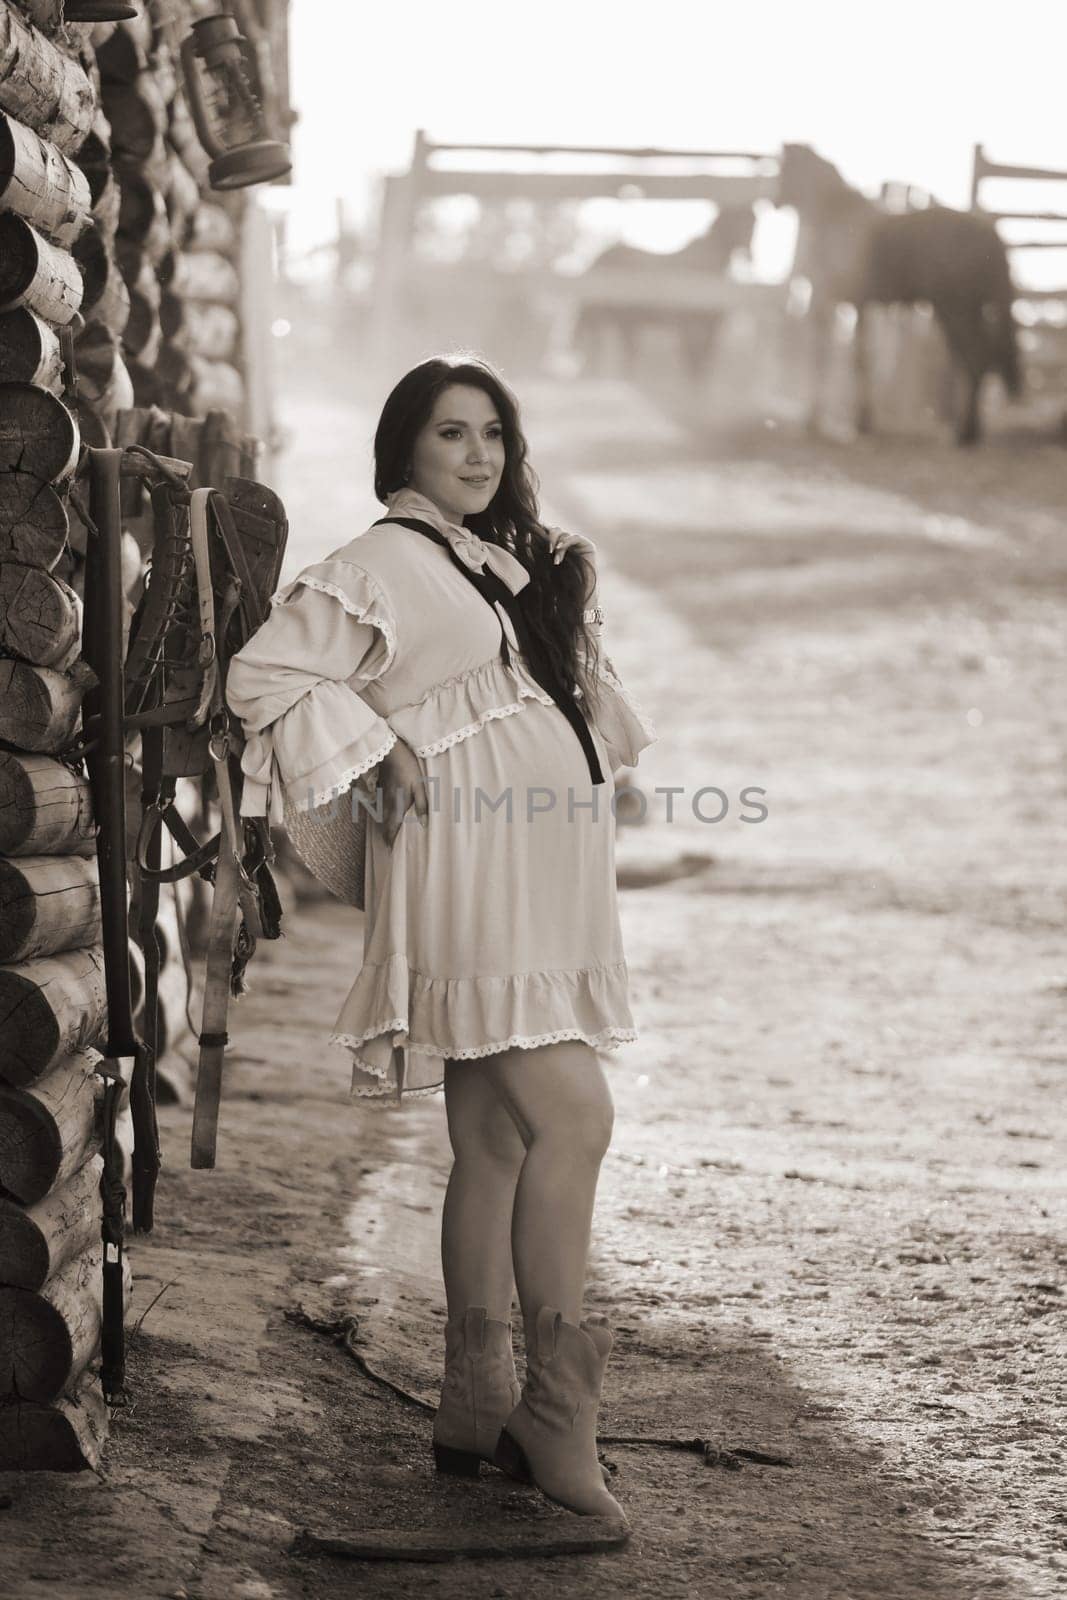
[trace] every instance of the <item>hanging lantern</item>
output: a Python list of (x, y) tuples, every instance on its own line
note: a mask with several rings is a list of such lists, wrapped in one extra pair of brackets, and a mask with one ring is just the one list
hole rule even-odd
[(283, 143), (267, 138), (264, 117), (253, 86), (255, 74), (254, 56), (248, 41), (241, 35), (236, 19), (226, 13), (194, 21), (190, 35), (182, 42), (181, 55), (191, 110), (200, 142), (212, 158), (208, 176), (212, 188), (222, 190), (235, 189), (281, 177), (291, 170), (289, 151)]
[(120, 3), (120, 0), (66, 0), (64, 7), (64, 19), (69, 22), (86, 23), (94, 23), (118, 20), (131, 20), (139, 15), (138, 5)]

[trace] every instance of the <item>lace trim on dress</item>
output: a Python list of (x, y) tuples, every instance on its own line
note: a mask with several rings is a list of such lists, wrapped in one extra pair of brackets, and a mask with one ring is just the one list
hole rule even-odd
[[(397, 643), (396, 631), (392, 621), (374, 610), (358, 603), (340, 586), (312, 575), (299, 575), (293, 582), (329, 595), (336, 599), (347, 613), (376, 628), (382, 633), (386, 640), (388, 655), (383, 672), (391, 665), (396, 653)], [(375, 581), (368, 576), (367, 581), (376, 588)], [(288, 594), (280, 603), (284, 604)], [(279, 603), (278, 596), (274, 603)]]
[[(484, 1058), (508, 1048), (533, 1048), (567, 1040), (580, 1040), (595, 1048), (611, 1048), (623, 1042), (635, 1042), (639, 1036), (635, 1029), (610, 1025), (593, 1035), (575, 1028), (567, 1028), (536, 1035), (512, 1035), (505, 1039), (484, 1046), (461, 1048), (407, 1041), (405, 1048), (414, 1053), (458, 1060)], [(379, 1025), (358, 1037), (347, 1033), (331, 1033), (329, 1042), (354, 1050), (370, 1039), (392, 1030), (406, 1028), (407, 1022), (394, 1020)], [(356, 1056), (355, 1061), (359, 1066), (385, 1081), (388, 1069), (380, 1068)]]
[(358, 764), (345, 770), (338, 780), (323, 790), (316, 792), (307, 805), (297, 805), (294, 801), (294, 809), (302, 811), (309, 811), (347, 792), (355, 780), (380, 763), (397, 742), (397, 734), (391, 730), (388, 739), (378, 750)]
[[(482, 713), (477, 720), (433, 742), (416, 747), (415, 752), (419, 757), (439, 754), (480, 731), (488, 721), (516, 713), (524, 709), (523, 700), (503, 706), (491, 708)], [(549, 700), (542, 703), (553, 703)]]

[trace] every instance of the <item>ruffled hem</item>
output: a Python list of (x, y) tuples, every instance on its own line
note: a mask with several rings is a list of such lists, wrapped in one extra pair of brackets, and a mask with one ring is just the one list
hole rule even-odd
[[(397, 631), (382, 591), (374, 577), (355, 564), (332, 557), (326, 561), (314, 564), (288, 583), (273, 596), (272, 605), (285, 604), (303, 586), (329, 595), (338, 601), (346, 613), (378, 629), (385, 640), (387, 649), (386, 660), (377, 668), (376, 676), (386, 671), (395, 658), (397, 646)], [(334, 567), (344, 567), (343, 583), (321, 575)]]
[(397, 735), (391, 731), (388, 738), (373, 752), (356, 763), (345, 768), (334, 782), (321, 789), (317, 789), (309, 796), (307, 804), (301, 805), (287, 794), (286, 804), (301, 812), (307, 812), (328, 802), (346, 793), (357, 779), (378, 765), (397, 743)]
[[(398, 1104), (405, 1100), (430, 1098), (444, 1091), (444, 1078), (435, 1083), (398, 1089), (395, 1076), (391, 1077), (389, 1069), (358, 1054), (369, 1038), (385, 1035), (397, 1024), (389, 1023), (360, 1038), (347, 1034), (331, 1034), (329, 1042), (352, 1051), (353, 1071), (350, 1098), (367, 1099), (376, 1105), (381, 1102)], [(508, 1048), (531, 1049), (563, 1041), (578, 1040), (600, 1050), (613, 1050), (623, 1043), (636, 1041), (639, 1037), (637, 1029), (611, 1025), (593, 1036), (576, 1029), (568, 1028), (532, 1036), (518, 1035), (480, 1047), (457, 1050), (407, 1040), (405, 1047), (410, 1052), (442, 1059), (463, 1060), (486, 1058)], [(370, 1086), (357, 1080), (360, 1072), (373, 1075), (378, 1082)]]
[(607, 745), (614, 765), (635, 766), (641, 752), (659, 737), (652, 721), (625, 688), (609, 658), (603, 656), (597, 671), (594, 698), (588, 708), (588, 714)]
[[(628, 1006), (628, 970), (625, 960), (609, 966), (464, 978), (429, 978), (410, 969), (404, 955), (396, 955), (379, 965), (366, 965), (359, 974), (329, 1041), (352, 1054), (352, 1094), (362, 1098), (390, 1095), (397, 1101), (424, 1090), (441, 1088), (444, 1061), (484, 1058), (509, 1048), (531, 1049), (567, 1040), (581, 1041), (596, 1049), (610, 1049), (638, 1038)], [(356, 1015), (378, 1019), (364, 1026), (352, 1026)], [(558, 1021), (559, 1027), (544, 1027), (548, 1020)]]

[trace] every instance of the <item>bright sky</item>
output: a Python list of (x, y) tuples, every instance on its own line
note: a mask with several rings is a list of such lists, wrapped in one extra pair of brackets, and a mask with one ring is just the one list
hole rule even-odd
[[(292, 95), (300, 120), (293, 131), (295, 168), (293, 243), (298, 246), (333, 235), (335, 196), (345, 196), (357, 216), (371, 202), (373, 175), (406, 168), (416, 126), (432, 138), (777, 150), (784, 140), (811, 143), (857, 185), (874, 191), (884, 178), (918, 183), (951, 205), (968, 204), (972, 146), (980, 139), (992, 160), (1067, 167), (1063, 74), (1067, 53), (1067, 8), (1058, 0), (759, 0), (643, 0), (497, 0), (496, 6), (423, 0), (348, 4), (334, 0), (291, 0)], [(1052, 210), (1049, 186), (1036, 186), (1022, 203)]]

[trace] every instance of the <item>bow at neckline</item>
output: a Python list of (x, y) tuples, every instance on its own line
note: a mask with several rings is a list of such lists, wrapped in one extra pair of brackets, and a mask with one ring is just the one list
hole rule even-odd
[(512, 594), (517, 594), (529, 581), (529, 573), (519, 560), (503, 547), (487, 542), (465, 526), (450, 522), (429, 498), (412, 489), (400, 489), (387, 498), (387, 508), (389, 516), (405, 516), (428, 522), (444, 536), (456, 557), (473, 572), (481, 572), (487, 568), (492, 571), (505, 583)]

